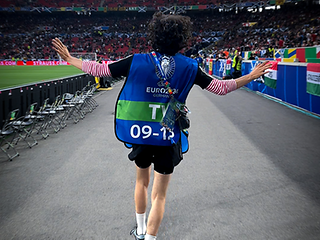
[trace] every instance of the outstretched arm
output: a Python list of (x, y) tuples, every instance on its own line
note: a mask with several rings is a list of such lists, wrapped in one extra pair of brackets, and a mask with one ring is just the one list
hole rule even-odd
[(82, 60), (79, 59), (71, 56), (67, 48), (60, 40), (61, 39), (56, 38), (54, 39), (52, 39), (53, 48), (60, 56), (64, 61), (66, 61), (77, 68), (81, 70), (82, 70)]
[(110, 61), (106, 64), (101, 64), (94, 61), (83, 61), (80, 59), (71, 56), (66, 46), (57, 38), (53, 39), (52, 40), (53, 48), (60, 56), (64, 61), (66, 61), (84, 72), (97, 77), (111, 76), (111, 71), (110, 73), (109, 64), (113, 62), (111, 61)]
[(247, 84), (253, 80), (259, 78), (259, 77), (267, 72), (266, 70), (270, 68), (272, 64), (267, 62), (263, 62), (265, 63), (259, 64), (254, 68), (252, 72), (246, 75), (239, 78), (227, 80), (219, 80), (214, 78), (206, 73), (202, 70), (198, 72), (195, 82), (198, 85), (210, 92), (219, 95), (226, 95), (226, 94), (235, 90)]
[(258, 64), (250, 73), (239, 78), (235, 79), (237, 86), (237, 88), (239, 88), (249, 83), (253, 80), (258, 78), (264, 74), (267, 73), (267, 69), (271, 68), (272, 64), (268, 62), (263, 62), (265, 63)]

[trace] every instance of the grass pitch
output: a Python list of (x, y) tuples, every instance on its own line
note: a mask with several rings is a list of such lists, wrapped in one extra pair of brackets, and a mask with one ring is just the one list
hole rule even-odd
[(44, 81), (53, 80), (66, 77), (83, 73), (82, 71), (72, 66), (66, 65), (59, 66), (0, 66), (0, 89), (4, 89), (16, 87), (18, 86), (41, 82)]

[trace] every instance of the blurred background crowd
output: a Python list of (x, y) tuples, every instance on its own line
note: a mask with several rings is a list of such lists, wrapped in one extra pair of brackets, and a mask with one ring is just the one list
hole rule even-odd
[[(151, 47), (148, 43), (146, 36), (148, 31), (146, 27), (154, 12), (150, 11), (142, 12), (135, 11), (79, 12), (72, 11), (68, 12), (49, 12), (39, 11), (25, 12), (19, 11), (14, 12), (0, 11), (0, 59), (21, 59), (25, 60), (48, 59), (57, 59), (57, 55), (51, 48), (51, 38), (58, 37), (67, 45), (71, 52), (95, 53), (104, 60), (122, 58), (134, 53), (141, 53), (149, 51)], [(314, 5), (304, 2), (291, 4), (286, 4), (274, 9), (254, 9), (250, 11), (246, 8), (235, 8), (223, 11), (216, 9), (208, 9), (196, 11), (186, 11), (182, 14), (191, 17), (193, 24), (193, 37), (184, 53), (189, 56), (197, 56), (199, 51), (217, 58), (225, 58), (227, 53), (237, 51), (256, 51), (272, 49), (298, 47), (305, 47), (319, 45), (320, 41), (320, 10), (319, 5)], [(129, 1), (125, 0), (109, 1), (84, 0), (70, 1), (54, 1), (34, 0), (26, 1), (18, 0), (14, 1), (0, 0), (0, 7), (22, 7), (26, 6), (33, 7), (53, 7), (76, 6), (95, 7), (106, 6), (110, 7), (133, 6), (171, 6), (175, 4), (182, 5), (203, 4), (232, 3), (232, 1), (220, 1), (198, 0), (173, 1), (167, 0), (158, 1), (146, 0)]]

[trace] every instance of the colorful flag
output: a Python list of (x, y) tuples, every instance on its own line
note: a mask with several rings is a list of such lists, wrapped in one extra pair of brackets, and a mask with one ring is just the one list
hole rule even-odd
[(270, 69), (267, 70), (269, 71), (268, 73), (264, 75), (264, 84), (269, 87), (275, 89), (277, 84), (277, 68), (278, 62), (276, 61), (274, 62), (269, 62), (273, 64), (272, 65)]
[(290, 58), (295, 59), (296, 57), (296, 49), (294, 48), (289, 48), (288, 51), (288, 58)]
[(296, 57), (299, 61), (300, 62), (306, 62), (305, 52), (305, 48), (297, 48), (296, 51)]
[(275, 3), (277, 5), (284, 5), (285, 1), (286, 0), (276, 0)]
[(316, 48), (316, 58), (320, 58), (320, 48), (318, 45)]
[(243, 25), (241, 26), (246, 27), (250, 27), (258, 23), (256, 22), (246, 22), (241, 24)]
[(305, 57), (306, 59), (313, 58), (317, 58), (317, 47), (306, 47), (305, 50)]
[(245, 52), (244, 55), (245, 53), (244, 57), (247, 61), (249, 57), (248, 54), (249, 52)]
[(213, 59), (210, 59), (209, 62), (209, 72), (208, 70), (209, 75), (212, 75), (213, 73)]
[(320, 96), (320, 64), (318, 63), (308, 63), (307, 66), (307, 78), (306, 76), (307, 84), (307, 93), (318, 96)]
[(281, 58), (281, 55), (280, 50), (275, 50), (274, 53), (274, 58)]
[(230, 75), (231, 71), (231, 59), (227, 59), (226, 64), (226, 75)]

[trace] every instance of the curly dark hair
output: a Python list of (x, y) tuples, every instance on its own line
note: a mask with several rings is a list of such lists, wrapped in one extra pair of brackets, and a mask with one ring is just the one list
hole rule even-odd
[(153, 49), (163, 54), (174, 55), (183, 48), (187, 46), (188, 41), (191, 37), (191, 30), (192, 24), (189, 17), (185, 16), (177, 15), (167, 15), (160, 13), (162, 12), (158, 12), (153, 15), (153, 17), (148, 26), (149, 30), (148, 38), (151, 42)]

